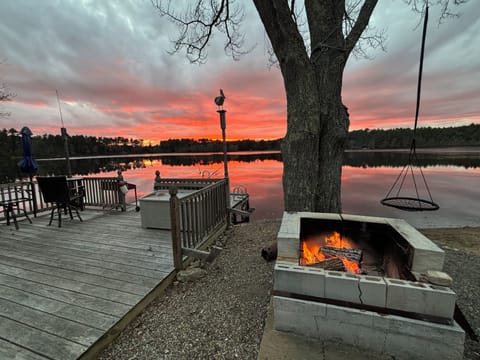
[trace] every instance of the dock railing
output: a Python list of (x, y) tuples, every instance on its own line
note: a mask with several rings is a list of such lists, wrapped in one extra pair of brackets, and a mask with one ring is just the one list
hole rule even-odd
[[(116, 177), (88, 177), (83, 178), (74, 178), (69, 180), (73, 183), (78, 182), (76, 185), (80, 185), (84, 194), (83, 201), (83, 205), (90, 206), (96, 206), (104, 208), (108, 207), (125, 206), (124, 201), (121, 197)], [(43, 197), (36, 181), (17, 181), (15, 182), (0, 184), (0, 200), (10, 200), (23, 195), (27, 200), (19, 204), (19, 207), (14, 209), (15, 214), (22, 215), (24, 208), (27, 213), (36, 215), (39, 211), (51, 210), (51, 204), (47, 204), (43, 201)], [(0, 221), (7, 219), (3, 210), (0, 214)]]
[(185, 256), (197, 252), (197, 254), (205, 254), (207, 253), (199, 251), (208, 244), (212, 239), (226, 228), (229, 220), (228, 205), (227, 201), (228, 195), (228, 183), (226, 179), (214, 180), (210, 179), (206, 180), (200, 179), (192, 183), (192, 179), (186, 179), (188, 182), (187, 186), (193, 184), (193, 186), (202, 185), (199, 190), (180, 199), (177, 195), (179, 189), (187, 189), (182, 182), (169, 186), (170, 200), (170, 213), (173, 255), (175, 268), (178, 270), (183, 269)]
[[(230, 214), (229, 210), (230, 204), (228, 183), (227, 179), (200, 179), (162, 179), (161, 189), (168, 189), (170, 193), (170, 214), (174, 265), (177, 270), (182, 269), (189, 256), (203, 255), (207, 254), (203, 249), (223, 231), (228, 227)], [(114, 207), (120, 204), (122, 200), (119, 190), (116, 177), (90, 177), (69, 179), (76, 185), (80, 186), (83, 192), (83, 206)], [(20, 217), (24, 208), (28, 215), (51, 209), (51, 204), (45, 204), (36, 181), (22, 181), (12, 183), (0, 184), (0, 199), (10, 199), (16, 195), (19, 190), (29, 194), (28, 199), (20, 204), (20, 208), (14, 209)], [(197, 190), (192, 193), (180, 199), (176, 196), (178, 190)], [(0, 221), (7, 219), (4, 210), (0, 215)]]
[[(40, 198), (38, 192), (38, 188), (33, 181), (18, 181), (15, 182), (0, 184), (0, 202), (11, 200), (19, 200), (18, 204), (19, 205), (13, 208), (15, 215), (21, 216), (25, 212), (28, 214), (33, 214), (36, 216), (37, 212), (47, 207), (43, 203), (39, 202)], [(7, 215), (3, 209), (0, 209), (0, 220), (5, 220)]]

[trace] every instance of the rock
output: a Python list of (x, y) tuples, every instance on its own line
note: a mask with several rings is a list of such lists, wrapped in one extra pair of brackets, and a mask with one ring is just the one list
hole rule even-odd
[(444, 286), (449, 287), (451, 286), (453, 281), (451, 277), (446, 273), (440, 271), (428, 270), (426, 275), (429, 282), (436, 285)]
[(180, 282), (190, 282), (195, 281), (207, 275), (207, 271), (203, 269), (198, 267), (193, 267), (195, 268), (189, 268), (185, 270), (182, 270), (177, 273), (177, 280)]

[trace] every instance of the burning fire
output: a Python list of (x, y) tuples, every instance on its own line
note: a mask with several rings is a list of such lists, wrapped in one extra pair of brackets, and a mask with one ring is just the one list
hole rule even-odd
[[(344, 248), (348, 248), (352, 249), (355, 248), (354, 244), (349, 238), (340, 236), (338, 232), (334, 231), (331, 235), (325, 235), (301, 241), (301, 246), (302, 254), (300, 258), (300, 265), (307, 265), (319, 263), (329, 258), (337, 257), (338, 256), (327, 255), (323, 254), (321, 250), (322, 245), (341, 249)], [(342, 261), (347, 271), (358, 274), (360, 271), (359, 264), (344, 257), (339, 257)]]

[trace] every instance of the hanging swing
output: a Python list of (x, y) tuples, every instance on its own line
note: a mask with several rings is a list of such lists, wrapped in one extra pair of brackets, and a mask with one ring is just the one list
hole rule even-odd
[[(415, 138), (419, 112), (421, 87), (425, 42), (428, 18), (428, 2), (426, 8), (423, 29), (419, 71), (417, 89), (417, 95), (415, 120), (411, 145), (407, 164), (405, 165), (387, 194), (385, 198), (381, 200), (381, 205), (392, 207), (406, 211), (433, 211), (439, 209), (439, 205), (433, 201), (430, 191), (416, 154), (416, 145)], [(421, 199), (414, 173), (414, 167), (417, 167), (421, 176), (426, 192), (428, 195), (428, 199)], [(415, 196), (402, 196), (401, 191), (409, 174), (411, 175), (413, 185), (415, 189)]]

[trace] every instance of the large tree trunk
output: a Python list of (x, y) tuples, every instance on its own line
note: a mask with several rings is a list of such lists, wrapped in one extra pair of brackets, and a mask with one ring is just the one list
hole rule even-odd
[(284, 163), (283, 184), (284, 189), (285, 211), (304, 211), (337, 212), (341, 211), (341, 179), (343, 152), (348, 132), (349, 120), (347, 109), (342, 103), (341, 94), (344, 68), (349, 55), (366, 26), (378, 0), (366, 0), (361, 8), (357, 21), (346, 38), (343, 33), (343, 20), (345, 12), (345, 0), (305, 0), (305, 8), (308, 21), (310, 52), (306, 48), (303, 40), (298, 30), (295, 17), (286, 0), (253, 0), (267, 32), (282, 72), (287, 99), (287, 133), (282, 144), (282, 154)]
[[(299, 92), (295, 81), (289, 81), (284, 72), (288, 109), (288, 120), (287, 133), (282, 146), (282, 153), (284, 165), (283, 179), (285, 210), (290, 211), (306, 211), (337, 212), (341, 211), (341, 175), (344, 146), (348, 131), (348, 114), (341, 100), (340, 92), (342, 84), (341, 77), (344, 68), (340, 63), (334, 73), (331, 67), (329, 72), (320, 70), (313, 65), (304, 71), (310, 75), (304, 77), (303, 83), (304, 91)], [(299, 77), (298, 67), (295, 77)]]
[(287, 97), (287, 112), (288, 122), (287, 133), (282, 148), (284, 164), (283, 184), (286, 210), (302, 211), (341, 212), (341, 173), (344, 147), (349, 125), (348, 114), (341, 100), (341, 94), (343, 75), (346, 59), (342, 29), (344, 2), (340, 0), (328, 1), (306, 0), (305, 4), (310, 29), (311, 43), (311, 52), (306, 65), (299, 61), (290, 64), (284, 61), (280, 61)]

